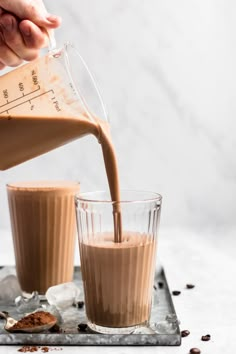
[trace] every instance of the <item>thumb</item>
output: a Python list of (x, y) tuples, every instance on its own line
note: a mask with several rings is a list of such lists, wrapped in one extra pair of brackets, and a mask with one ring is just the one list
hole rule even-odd
[(41, 27), (50, 28), (56, 28), (60, 25), (61, 19), (57, 16), (51, 15), (48, 13), (42, 0), (0, 0), (0, 7), (6, 11), (10, 12), (21, 20), (27, 19), (31, 21), (37, 25)]

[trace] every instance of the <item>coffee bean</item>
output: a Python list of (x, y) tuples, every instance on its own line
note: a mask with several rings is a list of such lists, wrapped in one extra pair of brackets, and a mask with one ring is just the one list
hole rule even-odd
[(209, 341), (211, 338), (212, 337), (208, 334), (201, 337), (202, 342), (203, 341)]
[(186, 288), (189, 289), (193, 289), (195, 286), (196, 285), (190, 284), (186, 284)]
[(84, 307), (84, 301), (78, 301), (78, 308), (81, 309)]
[(158, 286), (161, 290), (164, 286), (164, 283), (162, 282), (158, 282)]
[(174, 290), (176, 291), (172, 291), (172, 294), (175, 296), (177, 296), (181, 294), (181, 291), (180, 291)]
[(190, 333), (191, 332), (187, 330), (183, 330), (182, 332), (181, 330), (181, 337), (187, 337)]
[(194, 348), (190, 349), (190, 354), (199, 354), (202, 352), (197, 348)]
[(85, 332), (86, 331), (88, 326), (87, 325), (86, 323), (80, 323), (78, 326), (79, 331)]
[(62, 332), (60, 327), (56, 324), (51, 328), (49, 330), (50, 332), (55, 333), (61, 333)]
[(154, 287), (154, 290), (157, 290), (157, 287), (154, 283), (153, 289)]

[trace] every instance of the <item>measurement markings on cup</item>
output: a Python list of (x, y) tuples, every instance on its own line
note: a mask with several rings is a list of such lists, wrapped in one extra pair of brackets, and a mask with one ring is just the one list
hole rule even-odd
[[(31, 100), (32, 101), (40, 97), (49, 93), (55, 94), (53, 89), (46, 91), (22, 101), (22, 99), (26, 98), (26, 96), (29, 96), (40, 90), (40, 86), (39, 85), (37, 89), (26, 94), (23, 93), (22, 96), (17, 98), (10, 101), (7, 100), (7, 103), (4, 104), (0, 106), (0, 108), (7, 107), (2, 111), (0, 111), (0, 114), (6, 113), (9, 114), (9, 111), (28, 102), (31, 106), (31, 110), (33, 109), (31, 104)], [(18, 101), (20, 102), (10, 107), (8, 106), (15, 102), (16, 102)]]
[[(8, 96), (8, 91), (7, 89), (3, 90), (3, 94), (5, 99), (6, 99), (7, 103), (6, 103), (2, 105), (0, 105), (0, 109), (1, 108), (16, 101), (20, 100), (24, 95), (24, 97), (32, 94), (40, 90), (40, 87), (39, 84), (37, 89), (30, 92), (26, 94), (22, 93), (22, 96), (19, 97), (10, 101), (9, 103), (8, 99), (9, 95)], [(21, 87), (20, 84), (22, 83), (19, 83), (19, 87)], [(21, 92), (21, 89), (20, 90)]]

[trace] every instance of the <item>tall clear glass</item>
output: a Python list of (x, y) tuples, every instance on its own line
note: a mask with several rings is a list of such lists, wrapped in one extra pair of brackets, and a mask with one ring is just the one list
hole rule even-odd
[(156, 258), (157, 238), (160, 216), (162, 196), (156, 193), (139, 191), (121, 191), (121, 200), (119, 204), (122, 220), (122, 242), (114, 242), (114, 202), (110, 198), (109, 193), (101, 192), (84, 193), (76, 196), (77, 223), (82, 274), (85, 297), (86, 312), (89, 326), (93, 331), (104, 333), (130, 333), (136, 328), (147, 324), (150, 316)]

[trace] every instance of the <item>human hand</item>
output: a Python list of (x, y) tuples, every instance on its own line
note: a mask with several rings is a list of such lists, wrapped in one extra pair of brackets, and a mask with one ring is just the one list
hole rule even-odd
[(0, 70), (7, 66), (16, 66), (22, 63), (23, 60), (30, 61), (35, 59), (38, 57), (40, 49), (46, 46), (49, 40), (47, 32), (59, 27), (61, 21), (58, 16), (50, 15), (47, 11), (42, 0), (0, 0)]

